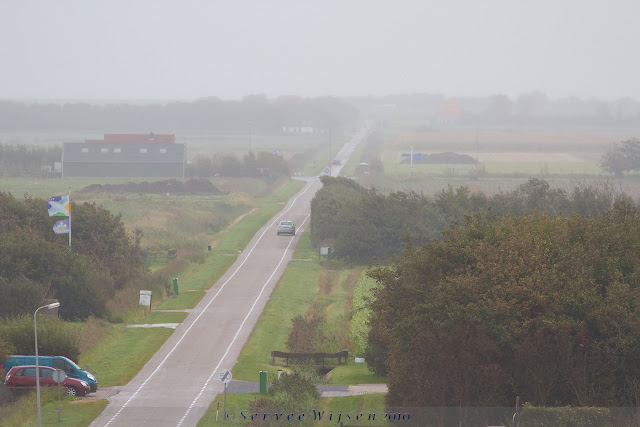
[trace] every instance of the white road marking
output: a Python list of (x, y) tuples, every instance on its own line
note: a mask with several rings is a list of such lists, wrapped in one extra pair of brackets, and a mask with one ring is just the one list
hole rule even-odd
[[(157, 367), (145, 380), (116, 413), (104, 426), (110, 425), (128, 405), (138, 394), (147, 383), (159, 370), (184, 339), (187, 334), (209, 307), (227, 284), (242, 267), (267, 231), (280, 220), (284, 214), (291, 210), (298, 198), (308, 191), (313, 186), (314, 182), (312, 180), (307, 186), (307, 188), (295, 197), (286, 211), (282, 212), (270, 226), (265, 227), (265, 229), (253, 246), (243, 261), (227, 280), (222, 284), (211, 300), (204, 308), (189, 327), (185, 330), (182, 336)], [(236, 339), (246, 320), (245, 318), (232, 342)], [(285, 250), (285, 254), (293, 240), (293, 238)], [(194, 402), (202, 395), (202, 390), (196, 398)], [(191, 409), (194, 403), (192, 403), (188, 409), (187, 414)], [(251, 310), (255, 307), (256, 301), (252, 306)], [(205, 385), (209, 383), (210, 377)], [(263, 293), (261, 289), (260, 295)], [(283, 261), (281, 260), (278, 266)], [(225, 357), (229, 350), (228, 348)], [(309, 217), (308, 215), (305, 222)], [(218, 365), (222, 362), (222, 359)], [(183, 419), (187, 416), (185, 415)]]
[[(224, 354), (201, 389), (199, 393), (190, 405), (188, 409), (177, 425), (179, 427), (188, 415), (195, 404), (205, 390), (211, 380), (212, 379), (232, 347), (244, 326), (248, 318), (253, 311), (259, 299), (262, 295), (267, 285), (272, 279), (278, 269), (284, 260), (287, 252), (293, 242), (292, 238), (284, 251), (280, 261), (262, 287), (259, 293), (251, 307), (226, 350)], [(303, 225), (311, 215), (309, 214), (304, 220), (302, 224)]]

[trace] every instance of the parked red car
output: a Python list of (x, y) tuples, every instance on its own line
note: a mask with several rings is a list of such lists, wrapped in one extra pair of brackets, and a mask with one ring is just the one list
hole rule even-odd
[[(11, 368), (7, 374), (4, 382), (7, 387), (36, 387), (36, 365), (24, 365), (22, 366), (15, 366)], [(75, 396), (84, 396), (91, 391), (88, 382), (68, 377), (61, 383), (61, 387), (66, 387), (68, 395)], [(39, 376), (40, 382), (40, 386), (55, 386), (59, 385), (53, 379), (54, 368), (39, 366), (40, 372)]]

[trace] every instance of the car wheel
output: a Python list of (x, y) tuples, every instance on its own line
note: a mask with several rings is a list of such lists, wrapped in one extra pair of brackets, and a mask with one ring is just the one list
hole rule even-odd
[(67, 389), (67, 394), (71, 396), (77, 396), (78, 394), (78, 392), (76, 388), (72, 386), (69, 386)]

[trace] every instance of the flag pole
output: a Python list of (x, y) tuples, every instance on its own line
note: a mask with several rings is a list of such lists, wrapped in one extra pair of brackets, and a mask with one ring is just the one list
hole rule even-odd
[(69, 207), (69, 247), (71, 247), (71, 232), (72, 234), (71, 225), (71, 199), (70, 195), (71, 191), (70, 190), (70, 185), (68, 188)]

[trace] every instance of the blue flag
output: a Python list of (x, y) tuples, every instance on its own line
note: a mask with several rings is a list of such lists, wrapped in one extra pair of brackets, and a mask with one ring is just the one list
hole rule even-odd
[(71, 232), (69, 218), (66, 219), (57, 221), (53, 227), (53, 230), (55, 234), (67, 234)]

